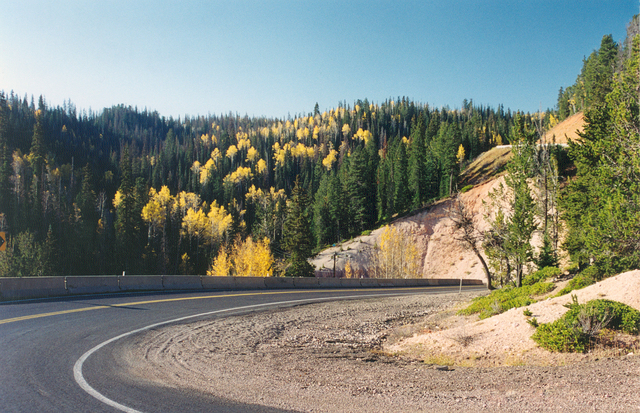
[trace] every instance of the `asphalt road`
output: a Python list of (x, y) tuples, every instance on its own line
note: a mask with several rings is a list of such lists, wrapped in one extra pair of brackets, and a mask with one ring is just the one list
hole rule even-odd
[[(131, 338), (139, 331), (174, 323), (180, 323), (215, 317), (228, 317), (237, 314), (277, 307), (293, 306), (315, 301), (399, 294), (433, 294), (457, 292), (459, 287), (429, 287), (425, 288), (259, 291), (133, 294), (77, 297), (54, 300), (33, 300), (0, 304), (0, 412), (191, 412), (283, 412), (276, 409), (244, 405), (198, 393), (137, 382), (120, 373), (113, 354), (118, 351), (118, 345)], [(482, 289), (482, 286), (462, 287), (466, 290)]]

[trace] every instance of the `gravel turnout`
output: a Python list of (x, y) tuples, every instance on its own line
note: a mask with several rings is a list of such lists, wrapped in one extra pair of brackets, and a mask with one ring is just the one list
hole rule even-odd
[[(516, 412), (594, 411), (617, 412), (640, 412), (640, 355), (627, 354), (620, 356), (606, 355), (561, 359), (556, 353), (548, 365), (509, 365), (508, 360), (495, 367), (468, 367), (445, 358), (420, 358), (416, 352), (405, 353), (389, 351), (395, 344), (430, 331), (456, 329), (474, 319), (456, 316), (455, 312), (479, 292), (441, 295), (426, 294), (302, 305), (290, 308), (225, 317), (165, 327), (142, 333), (123, 343), (118, 363), (126, 367), (131, 378), (164, 386), (195, 389), (234, 401), (304, 412), (464, 412), (487, 411)], [(498, 350), (486, 348), (487, 355)], [(497, 336), (494, 348), (501, 347)]]

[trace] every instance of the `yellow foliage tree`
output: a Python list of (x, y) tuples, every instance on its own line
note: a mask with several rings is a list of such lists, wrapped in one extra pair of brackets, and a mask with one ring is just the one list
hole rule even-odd
[(375, 270), (380, 278), (420, 278), (419, 272), (420, 268), (420, 255), (414, 242), (413, 237), (408, 236), (394, 226), (386, 226), (380, 236), (380, 244), (376, 252), (375, 261)]
[(244, 276), (265, 277), (272, 276), (274, 259), (271, 253), (269, 245), (269, 240), (266, 238), (255, 243), (252, 238), (248, 237), (244, 242), (238, 243), (234, 246), (231, 259), (233, 263), (233, 268), (236, 276)]
[(211, 266), (207, 271), (207, 275), (212, 276), (227, 276), (231, 275), (232, 263), (230, 258), (225, 249), (221, 249), (219, 253), (215, 258)]
[(466, 156), (465, 150), (462, 144), (460, 144), (458, 150), (456, 157), (457, 161), (458, 164), (462, 164)]
[(338, 153), (335, 149), (331, 149), (327, 156), (323, 159), (322, 163), (325, 168), (329, 171), (331, 170), (337, 158), (336, 157)]
[(351, 128), (350, 128), (349, 124), (344, 124), (342, 128), (342, 132), (345, 137), (347, 137), (349, 136), (351, 132)]

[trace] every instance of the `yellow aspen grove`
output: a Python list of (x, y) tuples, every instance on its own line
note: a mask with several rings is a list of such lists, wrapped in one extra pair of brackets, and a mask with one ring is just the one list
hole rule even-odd
[(218, 206), (217, 201), (214, 200), (207, 215), (208, 223), (206, 234), (208, 240), (211, 245), (221, 240), (223, 236), (231, 226), (233, 219), (231, 215), (225, 210), (224, 206)]
[(235, 245), (232, 254), (233, 267), (236, 275), (241, 276), (266, 277), (272, 276), (274, 260), (269, 247), (269, 240), (266, 238), (255, 243), (250, 236), (245, 241)]
[(376, 272), (379, 273), (381, 278), (419, 278), (420, 260), (420, 255), (414, 242), (413, 237), (407, 236), (395, 227), (386, 226), (380, 236), (380, 242), (375, 259)]
[(355, 135), (355, 136), (358, 140), (366, 142), (364, 143), (366, 144), (372, 137), (372, 133), (368, 130), (364, 130), (361, 128), (359, 128)]
[(113, 206), (116, 208), (121, 204), (124, 198), (120, 190), (117, 190), (114, 197), (113, 202)]
[(225, 177), (223, 181), (228, 182), (235, 184), (237, 184), (243, 181), (248, 180), (252, 176), (250, 167), (244, 167), (240, 166), (233, 172)]
[(212, 264), (206, 273), (209, 276), (231, 276), (232, 263), (230, 258), (225, 249), (221, 249), (217, 256), (214, 259)]
[(211, 171), (216, 169), (215, 161), (213, 159), (209, 159), (205, 165), (200, 169), (200, 183), (204, 185), (208, 182), (210, 175)]
[(149, 236), (153, 235), (158, 229), (163, 227), (166, 221), (168, 211), (173, 199), (167, 186), (162, 186), (160, 191), (158, 192), (153, 188), (150, 189), (149, 194), (149, 201), (143, 208), (141, 213), (143, 221), (145, 221), (149, 226)]
[(186, 235), (200, 239), (204, 236), (208, 227), (207, 219), (202, 209), (194, 210), (193, 208), (189, 208), (186, 215), (184, 217), (182, 223), (182, 231), (183, 235)]
[(251, 145), (250, 141), (247, 136), (246, 138), (238, 139), (237, 148), (239, 150), (248, 149)]

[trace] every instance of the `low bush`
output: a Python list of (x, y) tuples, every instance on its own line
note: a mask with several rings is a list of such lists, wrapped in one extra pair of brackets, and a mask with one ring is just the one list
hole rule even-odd
[(532, 285), (542, 281), (544, 281), (550, 278), (559, 276), (563, 273), (559, 268), (555, 267), (546, 267), (542, 269), (534, 272), (525, 277), (522, 281), (522, 285)]
[(589, 301), (585, 304), (578, 304), (577, 299), (573, 295), (573, 302), (564, 306), (570, 309), (561, 318), (553, 322), (539, 325), (531, 338), (539, 345), (547, 350), (561, 352), (585, 352), (605, 328), (637, 335), (640, 331), (640, 311), (619, 302), (602, 299)]
[(542, 295), (554, 289), (554, 283), (536, 283), (536, 284), (525, 286), (519, 288), (511, 287), (505, 287), (499, 290), (495, 290), (489, 295), (475, 298), (468, 307), (459, 311), (459, 314), (464, 315), (478, 314), (481, 319), (490, 317), (508, 310), (512, 308), (524, 307), (535, 302), (535, 296)]
[(572, 279), (569, 282), (561, 291), (556, 294), (556, 296), (559, 296), (567, 294), (572, 291), (581, 289), (593, 284), (602, 277), (600, 270), (595, 266), (590, 266), (581, 272)]
[(459, 192), (461, 193), (464, 193), (468, 191), (474, 187), (474, 185), (468, 185), (464, 186)]

